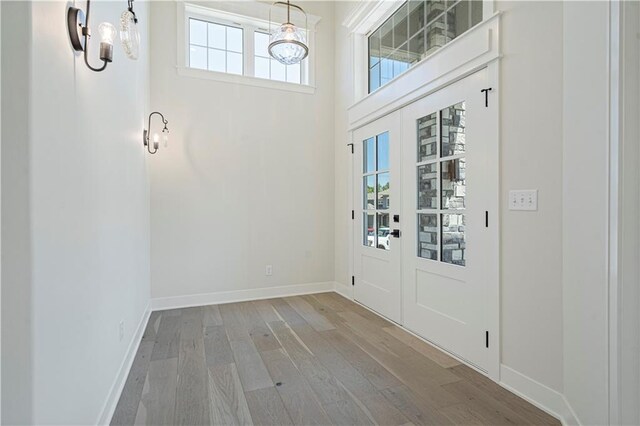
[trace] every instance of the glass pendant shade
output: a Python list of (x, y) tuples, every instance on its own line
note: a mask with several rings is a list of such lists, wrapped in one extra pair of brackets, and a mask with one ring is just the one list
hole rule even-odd
[[(307, 16), (303, 9), (296, 5), (292, 4), (287, 0), (287, 2), (277, 1), (272, 5), (272, 9), (276, 6), (286, 7), (286, 22), (278, 25), (272, 30), (271, 8), (269, 12), (269, 24), (270, 34), (268, 50), (271, 57), (286, 65), (298, 64), (307, 57), (309, 51), (307, 44), (307, 34), (306, 30), (307, 24)], [(300, 27), (293, 24), (291, 18), (291, 8), (304, 16), (305, 22), (305, 27)]]
[(285, 23), (270, 34), (270, 43), (268, 49), (271, 56), (280, 62), (286, 65), (296, 64), (302, 61), (308, 54), (308, 48), (306, 44), (306, 38), (305, 31), (290, 23)]

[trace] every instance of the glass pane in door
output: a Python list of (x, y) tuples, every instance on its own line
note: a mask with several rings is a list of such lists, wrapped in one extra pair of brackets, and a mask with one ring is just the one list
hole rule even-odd
[(426, 259), (437, 260), (438, 254), (438, 234), (437, 215), (433, 214), (418, 214), (418, 256)]
[(437, 163), (432, 163), (418, 167), (418, 210), (429, 209), (437, 209)]
[(441, 157), (445, 157), (464, 153), (466, 141), (465, 138), (465, 127), (466, 123), (465, 116), (466, 105), (465, 102), (461, 102), (441, 110)]
[(464, 255), (465, 251), (465, 216), (462, 214), (441, 214), (442, 253), (442, 262), (465, 266), (465, 259)]
[(363, 142), (363, 172), (366, 173), (372, 172), (376, 169), (375, 160), (376, 153), (375, 146), (375, 138), (369, 138)]
[(387, 132), (386, 132), (377, 136), (377, 171), (383, 171), (389, 169), (389, 136)]
[(363, 207), (365, 209), (375, 209), (375, 205), (376, 195), (375, 191), (376, 179), (376, 175), (370, 175), (363, 178), (363, 194), (364, 192)]
[(417, 120), (418, 134), (418, 162), (421, 162), (437, 158), (437, 113), (433, 113)]
[(389, 209), (390, 199), (389, 195), (390, 187), (389, 177), (389, 173), (381, 173), (377, 175), (377, 209), (383, 210)]
[(365, 213), (363, 216), (363, 245), (370, 247), (375, 247), (376, 243), (375, 222), (375, 214)]
[(465, 193), (466, 189), (465, 172), (466, 163), (464, 158), (441, 162), (441, 178), (442, 186), (441, 190), (442, 196), (442, 209), (465, 209)]
[(378, 213), (377, 218), (378, 229), (377, 232), (377, 243), (376, 247), (380, 249), (386, 250), (390, 250), (390, 238), (389, 234), (390, 232), (389, 213)]

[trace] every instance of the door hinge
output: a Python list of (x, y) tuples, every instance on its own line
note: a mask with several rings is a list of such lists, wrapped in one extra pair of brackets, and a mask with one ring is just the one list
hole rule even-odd
[(347, 146), (350, 146), (351, 152), (353, 155), (354, 151), (354, 144), (352, 143), (348, 143)]
[(485, 338), (486, 340), (485, 345), (486, 343), (486, 348), (489, 348), (489, 331), (486, 331), (485, 334)]
[(352, 283), (352, 286), (355, 286), (355, 276), (352, 276), (352, 281), (351, 279)]
[(353, 221), (355, 218), (355, 213), (353, 209), (351, 212), (351, 217)]
[(489, 220), (488, 211), (485, 211), (485, 227), (488, 228), (489, 222)]
[(489, 91), (492, 91), (492, 88), (490, 87), (488, 88), (482, 89), (481, 92), (485, 94), (485, 107), (488, 107), (488, 95)]

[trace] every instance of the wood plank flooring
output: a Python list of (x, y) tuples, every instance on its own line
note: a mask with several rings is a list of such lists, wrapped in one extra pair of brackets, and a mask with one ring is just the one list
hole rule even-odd
[(558, 421), (480, 374), (359, 305), (332, 292), (313, 295), (153, 312), (145, 331), (111, 423), (115, 425), (407, 425), (526, 425), (560, 425)]

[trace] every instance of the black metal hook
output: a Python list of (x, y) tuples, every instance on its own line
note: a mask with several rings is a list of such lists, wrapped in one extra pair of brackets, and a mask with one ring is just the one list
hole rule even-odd
[(488, 107), (488, 95), (489, 91), (492, 91), (492, 87), (488, 87), (490, 88), (481, 89), (481, 93), (484, 93), (485, 95), (485, 107)]
[(138, 24), (138, 20), (136, 15), (133, 9), (133, 4), (134, 0), (128, 0), (128, 9), (133, 15), (134, 19), (134, 23)]

